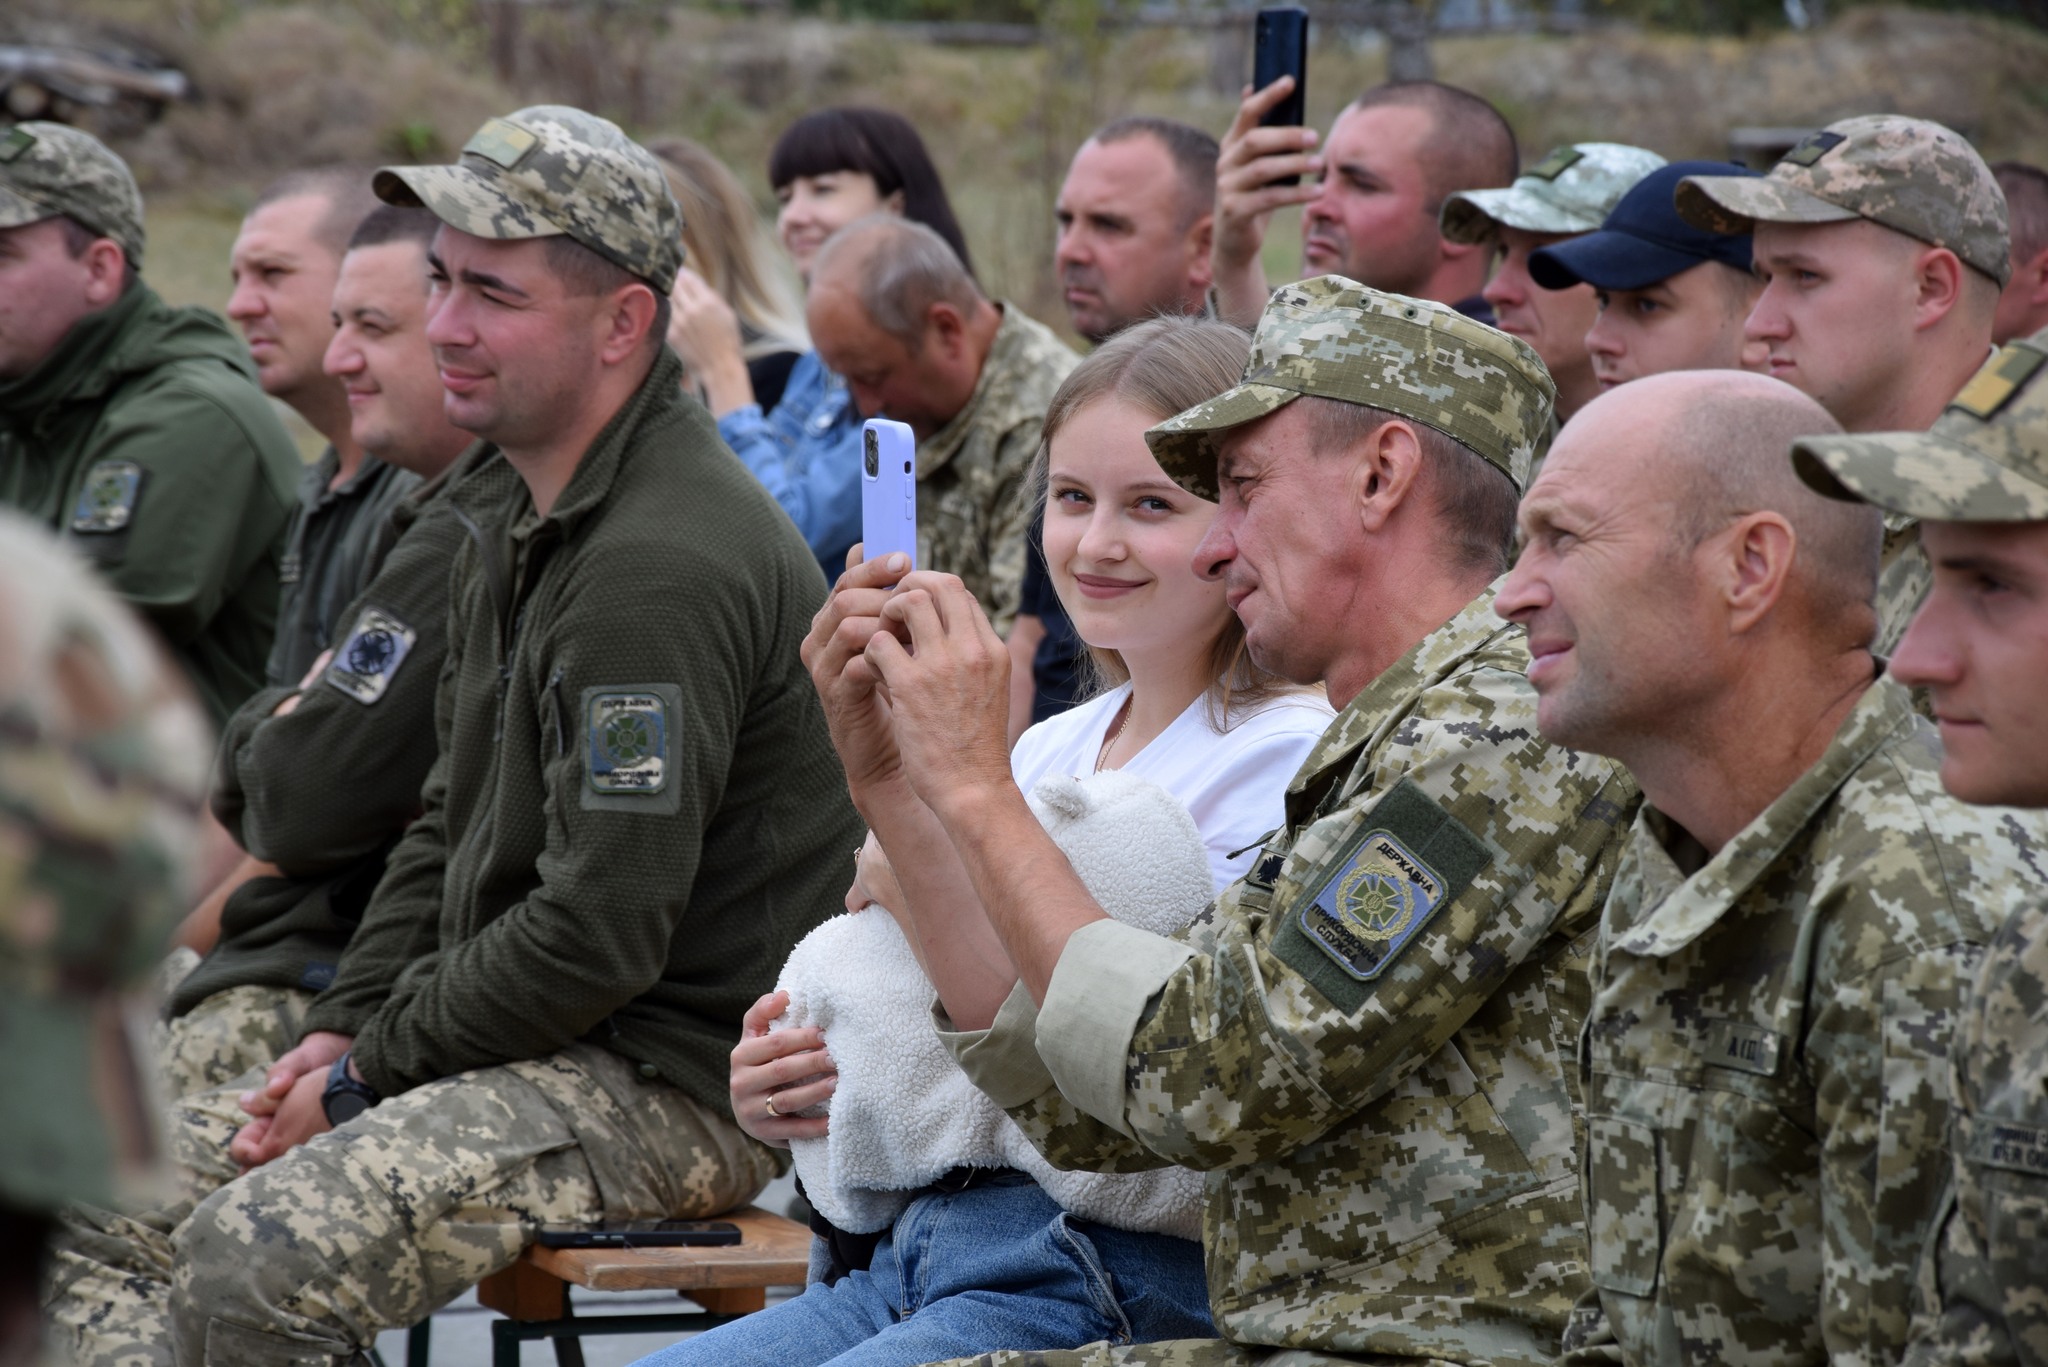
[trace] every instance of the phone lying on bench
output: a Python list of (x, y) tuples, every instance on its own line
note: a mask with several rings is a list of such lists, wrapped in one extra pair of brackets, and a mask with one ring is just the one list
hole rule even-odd
[(686, 1246), (736, 1245), (742, 1242), (741, 1230), (735, 1223), (725, 1221), (667, 1219), (663, 1220), (611, 1221), (588, 1225), (542, 1226), (535, 1241), (543, 1248), (596, 1248), (629, 1249)]

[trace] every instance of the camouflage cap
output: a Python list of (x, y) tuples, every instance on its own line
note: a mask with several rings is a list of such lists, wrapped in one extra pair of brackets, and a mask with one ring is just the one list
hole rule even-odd
[(381, 168), (372, 183), (380, 199), (403, 206), (423, 205), (449, 226), (473, 235), (502, 241), (566, 235), (666, 293), (672, 287), (682, 261), (682, 216), (657, 160), (610, 121), (570, 106), (534, 106), (486, 122), (464, 147), (455, 166)]
[(1962, 261), (2003, 285), (2009, 276), (2008, 217), (2004, 196), (1987, 164), (1966, 139), (1936, 122), (1893, 115), (1870, 115), (1840, 120), (1810, 135), (1781, 158), (1762, 179), (1704, 175), (1685, 178), (1674, 193), (1679, 215), (1697, 226), (1714, 232), (1749, 233), (1756, 222), (1814, 224), (1866, 219), (1926, 243), (1952, 250)]
[(1801, 479), (1823, 495), (1849, 501), (1866, 501), (1886, 509), (1933, 521), (2048, 521), (2048, 377), (2048, 328), (2029, 338), (2009, 344), (1988, 360), (1928, 431), (1812, 437), (1795, 441), (1791, 455)]
[(1534, 454), (1548, 434), (1556, 392), (1539, 356), (1524, 343), (1438, 303), (1380, 292), (1341, 276), (1326, 274), (1277, 289), (1260, 319), (1240, 384), (1146, 431), (1147, 446), (1170, 477), (1196, 496), (1216, 500), (1217, 434), (1274, 412), (1304, 394), (1386, 409), (1441, 431), (1479, 454), (1523, 489)]
[(94, 136), (59, 123), (36, 121), (17, 124), (0, 136), (0, 228), (20, 227), (62, 214), (121, 245), (130, 266), (140, 267), (145, 243), (144, 213), (141, 195), (128, 165)]
[(1537, 233), (1581, 233), (1596, 230), (1626, 192), (1646, 175), (1664, 165), (1666, 159), (1647, 149), (1622, 144), (1591, 142), (1558, 147), (1505, 188), (1461, 191), (1446, 198), (1439, 218), (1444, 237), (1454, 242), (1479, 243), (1493, 236), (1501, 226)]

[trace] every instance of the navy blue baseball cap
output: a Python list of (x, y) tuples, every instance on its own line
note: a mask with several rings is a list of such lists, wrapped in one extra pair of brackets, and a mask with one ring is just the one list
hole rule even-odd
[(1724, 234), (1695, 227), (1680, 216), (1674, 204), (1677, 185), (1688, 176), (1757, 177), (1759, 173), (1732, 163), (1705, 161), (1673, 162), (1649, 173), (1622, 197), (1597, 230), (1532, 252), (1529, 259), (1529, 275), (1542, 289), (1561, 290), (1584, 282), (1602, 290), (1633, 290), (1645, 288), (1707, 261), (1717, 261), (1746, 273), (1751, 269), (1751, 237), (1747, 234)]

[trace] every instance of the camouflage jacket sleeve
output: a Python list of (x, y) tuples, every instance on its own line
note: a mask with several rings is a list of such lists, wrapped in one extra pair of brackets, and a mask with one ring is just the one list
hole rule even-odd
[(1954, 1124), (1954, 1196), (1927, 1268), (1935, 1303), (1920, 1305), (1906, 1362), (1981, 1367), (2048, 1363), (2048, 1295), (2043, 1292), (2043, 1267), (2048, 1264), (2048, 904), (2024, 909), (2004, 926), (1987, 952), (1976, 989), (1956, 1034), (1950, 1073)]
[[(1010, 1111), (1052, 1161), (1069, 1167), (1132, 1162), (1103, 1126), (1161, 1160), (1205, 1170), (1254, 1163), (1289, 1154), (1394, 1089), (1441, 1050), (1518, 967), (1556, 954), (1594, 926), (1619, 847), (1616, 826), (1633, 807), (1634, 786), (1611, 765), (1546, 745), (1534, 734), (1533, 695), (1519, 674), (1482, 666), (1420, 691), (1396, 728), (1361, 761), (1350, 797), (1302, 831), (1270, 892), (1243, 880), (1170, 941), (1111, 923), (1095, 926), (1060, 959), (1036, 1031), (1036, 1048), (1056, 1086)], [(1375, 835), (1398, 827), (1408, 843), (1446, 852), (1440, 894), (1366, 981), (1331, 972), (1335, 961), (1311, 945), (1295, 921)], [(1543, 1048), (1569, 1060), (1577, 1021), (1551, 1023)]]

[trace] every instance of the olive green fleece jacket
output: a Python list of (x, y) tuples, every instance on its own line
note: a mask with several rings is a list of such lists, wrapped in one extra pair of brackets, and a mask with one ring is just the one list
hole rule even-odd
[(798, 646), (826, 590), (810, 549), (779, 507), (720, 441), (708, 412), (680, 391), (681, 365), (666, 347), (640, 387), (590, 447), (550, 513), (538, 517), (522, 484), (486, 529), (488, 550), (466, 544), (453, 569), (449, 650), (437, 703), (439, 754), (423, 790), (424, 811), (399, 844), (332, 985), (315, 1003), (306, 1028), (353, 1034), (356, 1065), (386, 1095), (473, 1068), (548, 1055), (582, 1039), (606, 1047), (720, 1112), (727, 1110), (728, 1057), (746, 1007), (768, 989), (793, 943), (838, 908), (861, 830)]
[(0, 381), (0, 499), (57, 531), (161, 632), (218, 726), (263, 683), (278, 610), (280, 554), (302, 462), (256, 378), (244, 344), (208, 310), (169, 307), (146, 285), (137, 281), (111, 306), (81, 319), (42, 363), (26, 375)]
[(174, 989), (167, 1008), (174, 1019), (226, 988), (251, 985), (318, 991), (329, 985), (395, 842), (420, 809), (420, 792), (436, 753), (435, 696), (447, 644), (450, 571), (477, 518), (491, 518), (520, 481), (498, 453), (479, 444), (434, 480), (417, 487), (387, 515), (383, 532), (366, 553), (379, 567), (360, 596), (337, 613), (333, 661), (288, 713), (275, 710), (296, 688), (269, 688), (253, 696), (230, 720), (222, 739), (213, 798), (214, 814), (247, 852), (280, 868), (280, 876), (253, 878), (231, 893), (221, 914), (221, 934), (211, 953)]

